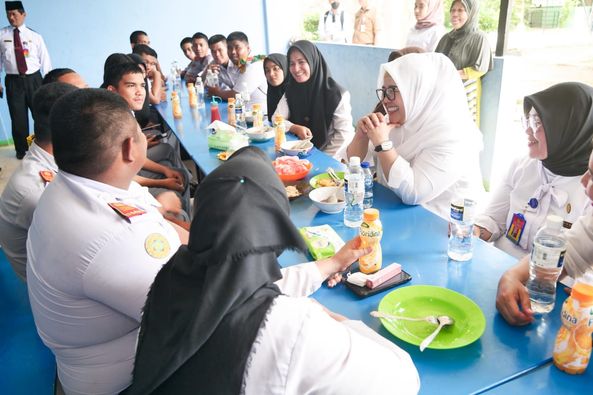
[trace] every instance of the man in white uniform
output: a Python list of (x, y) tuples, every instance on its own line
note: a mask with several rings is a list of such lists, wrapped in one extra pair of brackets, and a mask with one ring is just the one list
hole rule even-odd
[(348, 43), (352, 37), (352, 28), (353, 23), (352, 21), (340, 6), (340, 2), (335, 0), (328, 0), (331, 8), (320, 16), (319, 20), (318, 29), (319, 39), (322, 41), (329, 41), (339, 43)]
[(53, 134), (54, 155), (59, 171), (40, 199), (29, 232), (27, 274), (30, 302), (40, 337), (56, 356), (58, 376), (67, 394), (94, 393), (118, 393), (130, 383), (138, 329), (147, 293), (159, 269), (187, 238), (187, 233), (165, 220), (158, 210), (159, 204), (147, 191), (131, 180), (145, 163), (147, 142), (125, 100), (112, 92), (96, 89), (82, 89), (65, 95), (52, 108), (50, 124)]
[(249, 96), (248, 100), (250, 104), (258, 103), (262, 105), (262, 109), (267, 107), (267, 82), (263, 67), (263, 56), (250, 56), (250, 48), (248, 38), (243, 32), (236, 31), (229, 34), (226, 40), (230, 60), (238, 70), (234, 84), (230, 90), (214, 89), (209, 89), (210, 94), (226, 99), (234, 97), (238, 93), (242, 94), (247, 93)]
[[(230, 60), (228, 54), (228, 50), (226, 37), (220, 34), (212, 35), (208, 40), (208, 42), (213, 61), (208, 65), (207, 69), (217, 74), (219, 82), (218, 87), (214, 87), (208, 86), (208, 91), (211, 96), (218, 96), (223, 91), (228, 91), (232, 89), (239, 75), (239, 69)], [(207, 73), (201, 75), (205, 81)]]
[[(12, 133), (17, 159), (22, 159), (28, 149), (26, 138), (29, 134), (28, 110), (32, 108), (32, 102), (34, 93), (42, 83), (42, 77), (40, 70), (45, 74), (51, 70), (50, 58), (42, 36), (25, 26), (26, 13), (21, 1), (6, 1), (7, 17), (10, 25), (0, 30), (0, 74), (3, 68), (6, 72), (5, 83), (7, 90), (7, 99), (12, 125)], [(3, 89), (0, 83), (0, 97), (3, 97)]]
[(38, 89), (33, 100), (33, 111), (36, 121), (36, 132), (35, 139), (20, 166), (14, 171), (3, 192), (0, 201), (0, 244), (15, 272), (22, 280), (26, 282), (26, 266), (27, 258), (26, 245), (27, 235), (39, 198), (58, 170), (52, 154), (53, 150), (49, 120), (50, 111), (55, 101), (65, 94), (74, 91), (76, 87), (63, 83), (58, 82), (45, 85)]

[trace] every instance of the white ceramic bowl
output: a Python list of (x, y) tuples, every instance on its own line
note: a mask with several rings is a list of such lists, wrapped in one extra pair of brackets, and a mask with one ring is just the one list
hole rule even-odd
[(274, 129), (266, 126), (261, 127), (253, 127), (246, 130), (246, 133), (252, 141), (265, 141), (269, 140), (273, 138), (275, 134)]
[[(284, 142), (281, 146), (282, 151), (287, 155), (294, 156), (301, 154), (308, 154), (313, 147), (313, 143), (309, 141), (304, 142), (300, 140), (295, 141), (288, 141)], [(294, 148), (298, 146), (299, 148)]]
[[(344, 187), (337, 187), (322, 187), (314, 189), (309, 193), (309, 197), (320, 210), (326, 213), (331, 214), (335, 214), (340, 212), (344, 209), (345, 205), (344, 194)], [(336, 195), (339, 201), (336, 203), (329, 203), (325, 202), (331, 195)]]

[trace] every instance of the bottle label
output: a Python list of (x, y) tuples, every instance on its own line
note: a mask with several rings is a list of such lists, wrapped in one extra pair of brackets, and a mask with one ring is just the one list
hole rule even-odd
[(554, 359), (554, 364), (560, 369), (572, 374), (582, 373), (587, 367), (589, 361), (591, 350), (591, 334), (593, 331), (593, 307), (589, 306), (581, 306), (578, 300), (569, 297), (563, 304), (561, 314), (562, 326), (557, 335), (555, 342), (553, 355)]
[(348, 193), (352, 195), (352, 204), (362, 204), (364, 197), (364, 184), (363, 180), (359, 177), (354, 177), (353, 178), (351, 174), (348, 180), (347, 188)]
[(451, 209), (450, 216), (451, 214), (451, 219), (459, 221), (463, 221), (464, 207), (452, 203), (451, 205)]
[(367, 222), (363, 222), (359, 230), (359, 233), (361, 237), (375, 238), (380, 238), (382, 235), (382, 229), (375, 226), (370, 226)]
[(552, 248), (544, 246), (534, 244), (534, 247), (531, 254), (531, 262), (536, 266), (540, 268), (550, 269), (555, 268), (561, 268), (563, 265), (566, 249), (559, 252), (557, 248)]

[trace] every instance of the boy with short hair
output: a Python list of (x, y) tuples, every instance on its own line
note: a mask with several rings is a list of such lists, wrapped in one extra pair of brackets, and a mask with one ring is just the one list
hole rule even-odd
[(162, 89), (163, 83), (162, 76), (158, 69), (158, 56), (155, 50), (148, 46), (143, 44), (136, 44), (133, 49), (133, 53), (141, 56), (144, 62), (146, 69), (146, 73), (149, 83), (149, 99), (151, 104), (159, 104), (163, 99), (163, 93), (166, 100), (166, 94)]
[(192, 36), (192, 47), (195, 55), (194, 59), (189, 66), (185, 74), (185, 81), (191, 83), (195, 82), (196, 78), (201, 76), (207, 65), (212, 61), (212, 57), (209, 52), (208, 41), (208, 37), (204, 33), (198, 32)]

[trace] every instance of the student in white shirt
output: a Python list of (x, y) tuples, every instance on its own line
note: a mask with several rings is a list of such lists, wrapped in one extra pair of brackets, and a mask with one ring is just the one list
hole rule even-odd
[(198, 32), (192, 36), (192, 47), (194, 55), (194, 58), (186, 70), (184, 77), (186, 82), (193, 83), (195, 82), (196, 78), (201, 77), (203, 72), (213, 59), (209, 51), (208, 38), (204, 33)]
[(53, 179), (58, 169), (54, 160), (51, 133), (49, 122), (50, 111), (54, 103), (61, 97), (67, 93), (77, 89), (73, 85), (57, 82), (41, 86), (33, 98), (33, 111), (36, 121), (36, 130), (35, 139), (31, 145), (20, 166), (14, 171), (5, 187), (0, 200), (0, 244), (15, 273), (24, 281), (26, 281), (26, 265), (27, 261), (26, 246), (27, 234), (39, 199), (46, 187)]
[(335, 155), (338, 150), (349, 143), (354, 135), (353, 131), (350, 98), (350, 93), (331, 77), (331, 72), (320, 51), (314, 44), (306, 40), (301, 40), (294, 43), (289, 49), (287, 54), (289, 66), (289, 74), (285, 92), (277, 106), (275, 113), (284, 116), (287, 129), (301, 139), (311, 139), (312, 143), (319, 149), (330, 155)]
[(189, 37), (185, 37), (181, 40), (180, 45), (180, 47), (185, 57), (190, 60), (190, 62), (186, 68), (181, 71), (180, 76), (183, 79), (188, 69), (190, 68), (193, 61), (195, 57), (195, 55), (193, 51), (192, 39)]
[[(515, 266), (505, 272), (499, 281), (496, 299), (496, 306), (499, 312), (509, 324), (522, 326), (533, 322), (534, 318), (528, 291), (525, 285), (529, 277), (529, 255), (527, 255)], [(588, 211), (579, 218), (567, 233), (567, 246), (563, 269), (563, 273), (575, 279), (587, 271), (593, 269), (593, 222), (593, 211)], [(589, 159), (587, 169), (581, 178), (581, 183), (590, 204), (593, 200), (593, 152)]]
[[(297, 394), (318, 393), (347, 394), (383, 394), (395, 391), (401, 394), (416, 394), (419, 388), (418, 374), (408, 354), (363, 324), (328, 311), (311, 299), (303, 297), (311, 290), (296, 287), (292, 295), (276, 282), (283, 277), (276, 258), (286, 249), (305, 251), (303, 239), (289, 217), (289, 203), (284, 190), (265, 154), (256, 148), (248, 147), (238, 151), (206, 178), (197, 193), (196, 215), (192, 224), (189, 244), (178, 251), (157, 275), (147, 300), (141, 326), (132, 385), (124, 394), (162, 393), (167, 394)], [(341, 270), (370, 249), (358, 249), (356, 238), (334, 256), (333, 272)]]
[[(218, 75), (218, 86), (208, 86), (208, 95), (229, 98), (235, 96), (230, 96), (232, 93), (232, 89), (239, 75), (239, 70), (235, 64), (229, 60), (228, 49), (226, 37), (220, 34), (216, 34), (211, 36), (208, 41), (213, 60), (208, 66), (208, 70), (212, 71)], [(207, 72), (202, 74), (203, 79), (205, 80)]]
[(328, 41), (338, 43), (349, 43), (352, 37), (353, 22), (349, 15), (340, 7), (341, 3), (335, 0), (328, 0), (331, 9), (320, 15), (318, 29), (319, 39), (322, 41)]
[(564, 219), (565, 227), (570, 228), (588, 204), (588, 198), (581, 192), (580, 177), (587, 167), (587, 163), (591, 148), (589, 142), (593, 136), (593, 117), (589, 114), (593, 101), (593, 88), (583, 83), (560, 83), (540, 92), (524, 97), (524, 125), (529, 151), (528, 155), (512, 162), (503, 183), (494, 191), (490, 202), (482, 214), (476, 218), (476, 229), (482, 239), (494, 242), (497, 247), (518, 258), (530, 253), (536, 232), (543, 224), (547, 216), (551, 214), (557, 215)]
[(187, 238), (187, 232), (166, 221), (159, 211), (160, 205), (147, 191), (132, 180), (146, 160), (146, 140), (124, 99), (108, 90), (79, 89), (64, 96), (53, 106), (50, 119), (54, 153), (59, 172), (40, 198), (29, 232), (27, 243), (27, 282), (32, 311), (40, 337), (55, 355), (58, 375), (66, 394), (116, 394), (129, 385), (141, 312), (150, 286), (158, 270)]
[(457, 196), (478, 199), (483, 191), (479, 161), (479, 153), (482, 147), (482, 137), (470, 115), (462, 83), (451, 61), (442, 54), (430, 53), (410, 53), (380, 67), (377, 94), (388, 114), (373, 113), (358, 121), (355, 137), (346, 151), (348, 157), (355, 156), (375, 160), (379, 182), (394, 191), (405, 204), (421, 204), (443, 218), (449, 218), (451, 200)]
[(418, 47), (423, 49), (427, 52), (433, 52), (442, 37), (445, 33), (443, 0), (415, 0), (414, 12), (417, 22), (410, 30), (407, 37), (406, 46), (411, 47)]

